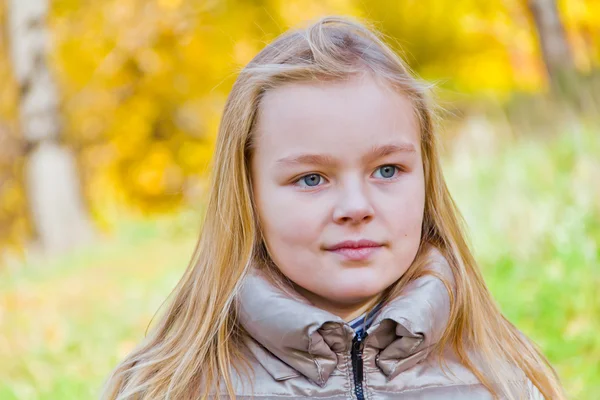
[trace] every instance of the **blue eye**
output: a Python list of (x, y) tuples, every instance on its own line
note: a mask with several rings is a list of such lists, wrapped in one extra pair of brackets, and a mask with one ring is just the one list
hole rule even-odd
[(385, 178), (392, 178), (397, 170), (398, 170), (398, 167), (393, 165), (384, 165), (378, 168), (378, 170), (382, 172), (382, 176)]
[(299, 179), (299, 181), (304, 181), (307, 185), (309, 187), (313, 187), (317, 185), (321, 176), (317, 174), (309, 174), (311, 175), (307, 175)]
[[(325, 179), (319, 174), (312, 173), (314, 174), (309, 174), (302, 177), (297, 180), (295, 183), (304, 182), (304, 185), (300, 185), (301, 187), (306, 188), (316, 187), (319, 186), (320, 181)], [(395, 165), (382, 165), (375, 171), (381, 171), (382, 178), (389, 180), (394, 177), (396, 171), (401, 171), (401, 168)]]

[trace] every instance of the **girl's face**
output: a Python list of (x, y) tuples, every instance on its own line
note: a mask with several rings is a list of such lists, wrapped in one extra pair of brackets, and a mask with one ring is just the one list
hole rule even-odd
[[(267, 92), (262, 100), (255, 133), (255, 148), (251, 166), (256, 204), (268, 251), (280, 271), (294, 282), (302, 293), (317, 306), (328, 310), (345, 309), (371, 301), (404, 274), (415, 258), (420, 242), (424, 208), (424, 179), (418, 122), (409, 99), (365, 75), (361, 78), (337, 82), (290, 83)], [(332, 250), (339, 242), (367, 240), (378, 247)]]

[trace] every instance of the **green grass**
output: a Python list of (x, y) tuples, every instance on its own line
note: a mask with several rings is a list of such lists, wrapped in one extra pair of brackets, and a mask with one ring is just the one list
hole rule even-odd
[[(540, 345), (557, 369), (572, 399), (600, 399), (600, 219), (600, 137), (591, 130), (574, 129), (563, 136), (546, 140), (494, 141), (492, 136), (467, 137), (456, 141), (445, 163), (450, 188), (468, 223), (472, 242), (490, 288), (508, 318)], [(191, 257), (197, 234), (197, 213), (182, 213), (168, 218), (122, 222), (114, 236), (91, 247), (57, 259), (32, 261), (15, 270), (0, 273), (0, 399), (96, 399), (104, 378), (143, 336), (150, 319), (177, 281)]]
[(471, 146), (460, 147), (452, 152), (447, 172), (450, 188), (469, 226), (472, 246), (484, 272), (489, 287), (507, 317), (539, 345), (556, 368), (571, 399), (600, 399), (600, 138), (594, 129), (575, 126), (561, 137), (498, 143), (493, 136), (470, 140)]
[(150, 319), (168, 294), (185, 268), (193, 250), (194, 238), (188, 227), (196, 224), (195, 215), (182, 214), (179, 219), (140, 221), (122, 225), (114, 238), (66, 257), (46, 262), (40, 261), (25, 265), (19, 273), (3, 276), (0, 288), (0, 359), (0, 399), (97, 399), (102, 381), (119, 360), (126, 355), (143, 336)]

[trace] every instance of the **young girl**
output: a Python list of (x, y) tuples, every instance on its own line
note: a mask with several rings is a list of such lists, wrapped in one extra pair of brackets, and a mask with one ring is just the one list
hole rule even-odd
[(210, 197), (202, 231), (191, 263), (175, 290), (166, 312), (145, 340), (114, 370), (105, 387), (104, 399), (181, 399), (224, 398), (297, 399), (303, 398), (342, 399), (561, 399), (565, 398), (554, 370), (532, 342), (503, 317), (487, 289), (462, 232), (460, 216), (444, 181), (437, 149), (437, 139), (424, 89), (375, 31), (347, 18), (327, 17), (303, 30), (289, 31), (268, 45), (242, 70), (228, 98), (217, 139)]

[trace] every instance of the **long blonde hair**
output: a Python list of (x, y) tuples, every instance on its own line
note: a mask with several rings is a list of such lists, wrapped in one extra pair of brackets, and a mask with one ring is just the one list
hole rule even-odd
[[(244, 333), (237, 323), (235, 300), (241, 281), (254, 261), (267, 257), (253, 200), (249, 163), (253, 150), (253, 128), (262, 95), (267, 91), (287, 82), (300, 82), (318, 79), (345, 79), (355, 74), (369, 72), (409, 98), (420, 121), (422, 154), (426, 186), (426, 198), (422, 242), (436, 246), (447, 257), (455, 278), (450, 321), (439, 345), (451, 347), (461, 360), (495, 396), (514, 398), (521, 396), (509, 383), (515, 380), (515, 369), (522, 371), (547, 399), (565, 399), (555, 372), (539, 350), (502, 315), (491, 296), (465, 239), (462, 218), (448, 190), (441, 169), (431, 108), (427, 99), (427, 86), (415, 79), (400, 57), (385, 44), (380, 33), (368, 25), (349, 18), (332, 16), (319, 19), (305, 28), (286, 32), (264, 48), (239, 74), (226, 103), (219, 130), (213, 162), (210, 191), (202, 229), (192, 260), (175, 289), (164, 313), (142, 343), (117, 366), (106, 382), (102, 399), (180, 399), (205, 398), (223, 384), (229, 397), (235, 398), (231, 368), (239, 369), (245, 366), (241, 344)], [(390, 292), (395, 293), (406, 280), (402, 278)], [(416, 273), (412, 266), (408, 277)]]

